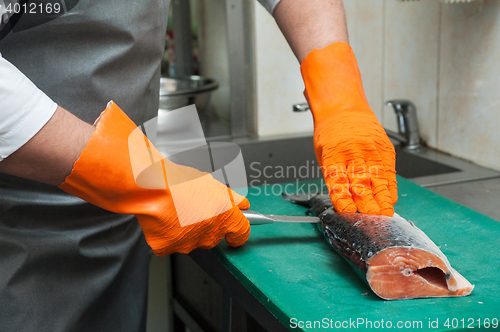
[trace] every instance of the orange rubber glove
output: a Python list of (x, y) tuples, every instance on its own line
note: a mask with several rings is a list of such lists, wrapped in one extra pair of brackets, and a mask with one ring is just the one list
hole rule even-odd
[(369, 106), (364, 93), (360, 74), (354, 54), (350, 46), (346, 43), (338, 42), (321, 49), (310, 52), (300, 65), (306, 89), (305, 93), (314, 118), (314, 140), (315, 152), (326, 182), (332, 202), (338, 212), (357, 212), (392, 216), (394, 212), (393, 205), (397, 200), (397, 186), (395, 172), (395, 150), (384, 130)]
[[(249, 208), (248, 200), (232, 191), (209, 174), (190, 167), (175, 164), (165, 159), (118, 106), (111, 102), (98, 120), (94, 134), (76, 162), (71, 173), (59, 187), (63, 190), (102, 208), (116, 213), (127, 214), (134, 214), (137, 218), (147, 241), (157, 256), (162, 256), (176, 252), (187, 253), (196, 248), (208, 249), (214, 247), (225, 237), (228, 244), (234, 247), (243, 245), (249, 237), (250, 228), (249, 223), (240, 210)], [(148, 187), (152, 186), (159, 189), (145, 189), (137, 184), (141, 182)], [(139, 176), (135, 176), (137, 169), (143, 171)]]

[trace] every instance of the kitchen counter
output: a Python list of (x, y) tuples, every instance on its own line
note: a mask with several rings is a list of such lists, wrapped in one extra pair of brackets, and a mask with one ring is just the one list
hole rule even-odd
[(448, 198), (456, 202), (499, 221), (500, 221), (500, 178), (494, 178), (492, 179), (482, 180), (459, 183), (447, 185), (442, 185), (434, 187), (429, 187), (428, 189), (438, 194)]
[[(494, 239), (500, 235), (500, 204), (497, 199), (500, 193), (500, 178), (496, 172), (488, 179), (448, 184), (436, 178), (417, 178), (413, 181), (432, 180), (427, 190), (403, 178), (398, 177), (399, 199), (395, 210), (404, 217), (413, 221), (438, 244), (456, 269), (477, 286), (472, 295), (465, 298), (398, 301), (379, 300), (322, 238), (313, 225), (272, 225), (254, 226), (249, 241), (244, 247), (236, 249), (227, 247), (224, 242), (212, 250), (197, 250), (189, 255), (174, 255), (172, 269), (175, 288), (174, 312), (186, 322), (196, 318), (205, 330), (229, 331), (229, 322), (222, 317), (232, 317), (233, 323), (243, 325), (252, 316), (271, 332), (288, 329), (291, 317), (304, 320), (319, 318), (323, 315), (340, 319), (349, 317), (415, 319), (429, 324), (429, 319), (440, 319), (440, 329), (453, 330), (444, 326), (445, 318), (474, 319), (472, 326), (478, 327), (478, 319), (493, 318), (500, 301), (494, 296), (500, 284), (497, 280), (500, 246)], [(305, 208), (283, 201), (279, 196), (282, 191), (293, 192), (300, 184), (313, 190), (318, 188), (320, 174), (313, 170), (315, 158), (310, 137), (277, 140), (261, 140), (239, 144), (247, 164), (247, 175), (252, 182), (248, 197), (254, 210), (264, 213), (299, 215), (304, 214)], [(265, 174), (275, 175), (282, 165), (295, 165), (302, 173), (270, 178)], [(246, 313), (235, 318), (235, 302), (239, 302)], [(456, 158), (444, 156), (453, 165), (457, 165)], [(182, 310), (181, 305), (189, 309), (189, 313)], [(271, 185), (259, 186), (267, 181)], [(298, 328), (290, 330), (315, 330)], [(197, 331), (193, 324), (189, 329)]]
[[(438, 330), (456, 330), (463, 325), (478, 328), (485, 320), (500, 319), (499, 313), (500, 299), (496, 294), (500, 285), (498, 278), (500, 255), (500, 243), (496, 240), (500, 234), (500, 223), (399, 177), (400, 198), (395, 209), (404, 217), (413, 221), (439, 246), (454, 268), (477, 287), (469, 297), (420, 299), (403, 301), (385, 301), (378, 298), (341, 257), (337, 255), (312, 224), (278, 224), (254, 226), (247, 244), (240, 248), (230, 248), (224, 243), (209, 251), (196, 251), (190, 256), (231, 296), (237, 301), (264, 326), (275, 326), (267, 330), (278, 331), (275, 324), (280, 323), (289, 330), (304, 331), (326, 330), (307, 326), (308, 322), (323, 322), (324, 317), (334, 324), (345, 324), (354, 320), (363, 324), (356, 323), (358, 328), (369, 329), (371, 323), (391, 322), (393, 329), (398, 322), (414, 325), (409, 329)], [(282, 200), (279, 194), (262, 187), (250, 188), (248, 197), (254, 210), (264, 213), (304, 215), (306, 208)], [(272, 314), (274, 321), (262, 313), (262, 307)], [(288, 190), (296, 190), (296, 183), (288, 185)], [(248, 293), (258, 302), (251, 302), (248, 298)], [(311, 180), (303, 183), (308, 184), (319, 181)]]

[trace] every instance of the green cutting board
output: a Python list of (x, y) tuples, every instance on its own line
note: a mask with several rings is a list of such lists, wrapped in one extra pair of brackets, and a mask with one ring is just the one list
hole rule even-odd
[[(399, 200), (395, 207), (396, 212), (406, 219), (411, 220), (431, 238), (448, 258), (452, 266), (475, 286), (471, 295), (466, 297), (421, 299), (386, 301), (378, 298), (341, 257), (333, 250), (313, 224), (272, 224), (252, 226), (249, 241), (241, 248), (230, 248), (224, 242), (212, 250), (234, 275), (291, 331), (320, 331), (353, 328), (369, 330), (387, 328), (410, 330), (455, 331), (475, 329), (490, 330), (500, 329), (500, 270), (500, 223), (492, 219), (399, 177), (398, 182)], [(318, 187), (320, 181), (312, 181), (249, 188), (247, 197), (251, 204), (251, 209), (265, 214), (304, 215), (306, 208), (284, 201), (280, 195), (282, 191), (293, 193)]]

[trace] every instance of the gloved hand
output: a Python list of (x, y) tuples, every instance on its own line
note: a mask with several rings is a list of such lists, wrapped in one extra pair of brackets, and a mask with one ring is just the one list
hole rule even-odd
[(157, 256), (162, 256), (176, 252), (187, 253), (196, 248), (208, 249), (214, 247), (225, 237), (228, 244), (234, 247), (243, 245), (249, 237), (249, 223), (240, 210), (249, 208), (248, 200), (232, 191), (209, 174), (190, 167), (175, 164), (164, 158), (135, 125), (115, 103), (111, 102), (97, 121), (95, 132), (77, 161), (71, 173), (59, 187), (63, 190), (102, 208), (116, 213), (127, 214), (134, 214), (137, 218), (147, 241)]
[(338, 42), (321, 49), (310, 52), (300, 65), (306, 89), (306, 94), (314, 119), (314, 140), (315, 152), (326, 182), (332, 202), (338, 212), (357, 212), (392, 216), (394, 212), (393, 205), (397, 200), (397, 186), (395, 172), (395, 150), (384, 130), (369, 106), (363, 90), (360, 74), (354, 54), (350, 46), (346, 43)]

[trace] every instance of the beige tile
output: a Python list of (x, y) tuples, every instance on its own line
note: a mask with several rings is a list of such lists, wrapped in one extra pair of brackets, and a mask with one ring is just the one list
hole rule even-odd
[(440, 60), (439, 125), (438, 147), (457, 156), (500, 170), (500, 95), (499, 91), (500, 61), (500, 22), (498, 18), (500, 14), (500, 1), (484, 1), (483, 7), (477, 4), (447, 5), (442, 7), (441, 50)]
[(373, 1), (343, 0), (347, 20), (349, 39), (350, 44), (355, 54), (362, 77), (365, 93), (370, 106), (381, 122), (382, 120), (382, 107), (383, 103), (382, 99), (383, 65), (383, 33), (384, 1)]
[[(259, 136), (312, 132), (313, 128), (312, 118), (309, 113), (291, 113), (292, 105), (298, 102), (305, 102), (303, 95), (304, 85), (301, 77), (299, 64), (273, 19), (262, 7), (256, 4), (255, 17), (255, 33), (257, 113), (258, 132)], [(351, 45), (355, 51), (362, 76), (367, 98), (377, 116), (381, 116), (382, 92), (383, 1), (373, 1), (360, 3), (355, 0), (344, 0)]]
[(303, 94), (304, 86), (300, 72), (300, 65), (271, 15), (259, 4), (255, 4), (255, 49), (255, 72), (256, 92), (257, 132), (259, 136), (266, 136), (312, 132), (313, 126), (311, 112), (297, 113), (292, 112), (292, 105), (299, 102), (306, 103)]
[[(385, 0), (384, 92), (384, 101), (392, 99), (408, 99), (415, 103), (422, 136), (431, 146), (436, 146), (437, 126), (437, 96), (439, 40), (439, 19), (440, 3), (434, 0), (407, 1), (403, 2), (392, 0)], [(392, 109), (384, 106), (383, 117), (383, 125), (387, 128), (396, 130), (396, 118)]]

